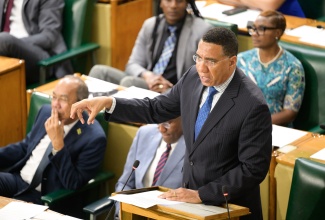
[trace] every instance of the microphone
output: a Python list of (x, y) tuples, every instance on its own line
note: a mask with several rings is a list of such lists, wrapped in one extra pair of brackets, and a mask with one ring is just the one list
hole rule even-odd
[[(122, 191), (123, 191), (130, 178), (133, 173), (137, 168), (139, 166), (140, 162), (139, 160), (135, 160), (132, 167), (132, 170), (126, 181), (123, 186), (121, 190)], [(116, 200), (114, 200), (114, 202), (110, 210), (105, 219), (106, 220), (108, 219), (112, 211), (115, 206), (116, 202)]]
[(228, 204), (227, 198), (228, 196), (228, 192), (227, 187), (228, 186), (224, 185), (222, 187), (222, 192), (224, 196), (226, 202), (226, 206), (228, 214), (228, 219), (230, 220), (230, 216)]

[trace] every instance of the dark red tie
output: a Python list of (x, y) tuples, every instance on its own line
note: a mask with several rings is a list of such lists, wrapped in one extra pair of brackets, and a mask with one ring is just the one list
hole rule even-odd
[(159, 178), (160, 175), (165, 165), (169, 155), (171, 149), (171, 145), (169, 144), (167, 144), (167, 148), (166, 151), (162, 154), (157, 166), (155, 172), (153, 180), (152, 186), (155, 186), (156, 183)]
[(5, 16), (5, 20), (3, 30), (5, 32), (10, 32), (10, 18), (11, 12), (13, 5), (13, 0), (9, 0), (8, 2), (6, 11)]

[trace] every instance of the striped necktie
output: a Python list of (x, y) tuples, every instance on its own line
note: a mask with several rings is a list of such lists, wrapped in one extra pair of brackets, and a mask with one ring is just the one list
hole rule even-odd
[(177, 28), (176, 26), (168, 26), (169, 32), (170, 32), (170, 36), (166, 39), (162, 53), (158, 61), (154, 67), (153, 70), (154, 73), (159, 74), (163, 74), (166, 68), (173, 53), (175, 47), (176, 41), (176, 37), (175, 33)]
[(10, 32), (10, 18), (11, 12), (13, 5), (13, 0), (9, 0), (7, 4), (6, 10), (4, 18), (4, 22), (3, 31), (6, 32)]
[(209, 93), (207, 98), (205, 102), (201, 108), (200, 109), (197, 118), (195, 126), (195, 139), (194, 139), (195, 141), (197, 137), (200, 132), (202, 127), (206, 120), (210, 112), (212, 104), (213, 97), (217, 92), (217, 90), (213, 87), (209, 87)]
[(169, 156), (169, 155), (171, 148), (171, 144), (167, 144), (167, 148), (166, 150), (161, 156), (155, 171), (153, 181), (152, 186), (156, 186), (154, 185), (156, 184), (163, 169)]

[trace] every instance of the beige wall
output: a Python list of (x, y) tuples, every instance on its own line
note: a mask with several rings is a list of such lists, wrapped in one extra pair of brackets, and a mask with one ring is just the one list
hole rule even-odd
[(251, 41), (251, 36), (247, 35), (240, 35), (240, 34), (237, 36), (238, 40), (239, 48), (239, 52), (242, 52), (253, 48), (252, 39)]
[(100, 49), (96, 51), (96, 54), (97, 64), (111, 65), (111, 32), (110, 34), (111, 26), (111, 5), (109, 4), (97, 3), (95, 7), (95, 10), (93, 20), (93, 29), (92, 40), (100, 45)]
[(135, 126), (122, 124), (111, 122), (109, 122), (108, 133), (108, 140), (107, 147), (105, 155), (104, 168), (113, 172), (115, 175), (114, 179), (109, 181), (109, 189), (111, 193), (115, 191), (115, 185), (118, 179), (121, 175), (123, 171), (124, 166), (129, 149), (132, 143), (133, 139), (139, 127)]
[(275, 170), (276, 186), (276, 219), (279, 220), (285, 220), (288, 204), (293, 173), (293, 167), (291, 167), (278, 163), (276, 166)]

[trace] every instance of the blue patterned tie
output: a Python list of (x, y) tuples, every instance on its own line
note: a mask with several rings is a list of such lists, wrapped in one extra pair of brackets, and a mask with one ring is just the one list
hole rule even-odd
[(161, 156), (155, 171), (152, 186), (156, 186), (154, 185), (156, 184), (163, 169), (169, 156), (169, 155), (171, 148), (171, 144), (167, 144), (167, 148), (166, 150)]
[(207, 98), (205, 102), (201, 108), (200, 109), (197, 118), (195, 126), (195, 139), (194, 139), (195, 141), (197, 137), (200, 132), (201, 129), (208, 116), (210, 112), (212, 103), (213, 97), (217, 92), (217, 90), (213, 87), (209, 87), (209, 93)]
[(166, 39), (162, 53), (158, 61), (154, 67), (153, 70), (154, 73), (158, 74), (162, 74), (165, 70), (174, 50), (176, 42), (176, 38), (175, 34), (177, 27), (175, 26), (168, 26), (168, 28), (170, 32), (170, 36)]

